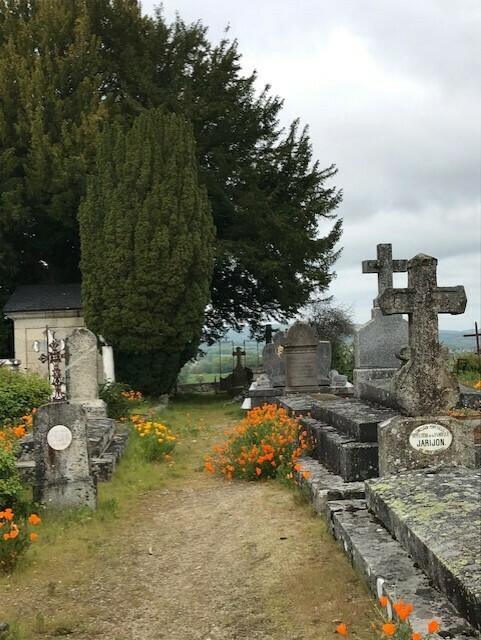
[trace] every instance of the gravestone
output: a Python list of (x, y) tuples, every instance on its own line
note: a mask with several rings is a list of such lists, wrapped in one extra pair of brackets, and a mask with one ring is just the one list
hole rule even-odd
[(289, 393), (316, 391), (319, 389), (318, 380), (318, 339), (313, 329), (306, 323), (297, 320), (288, 330), (285, 335), (284, 346), (286, 386), (285, 391)]
[(407, 313), (409, 318), (409, 346), (404, 348), (401, 353), (404, 363), (391, 380), (388, 396), (391, 402), (409, 417), (398, 416), (380, 425), (378, 433), (380, 475), (389, 475), (415, 469), (445, 465), (475, 466), (474, 428), (444, 415), (445, 410), (456, 405), (460, 397), (459, 385), (446, 364), (446, 355), (438, 340), (438, 313), (460, 314), (464, 311), (466, 304), (464, 287), (437, 287), (437, 259), (420, 253), (408, 262), (408, 289), (387, 288), (379, 297), (379, 305), (383, 312), (389, 314)]
[(386, 288), (379, 297), (379, 305), (384, 315), (409, 314), (409, 346), (404, 348), (400, 355), (404, 363), (391, 381), (391, 392), (398, 407), (409, 416), (435, 415), (455, 406), (459, 399), (459, 386), (445, 362), (445, 353), (438, 341), (438, 313), (460, 314), (464, 312), (466, 305), (466, 298), (464, 287), (437, 287), (437, 259), (420, 253), (408, 262), (408, 288), (402, 289)]
[(57, 402), (40, 406), (34, 417), (34, 448), (35, 470), (34, 499), (48, 507), (59, 510), (86, 507), (96, 509), (97, 492), (92, 474), (88, 449), (85, 411), (79, 403)]
[(328, 386), (330, 383), (329, 374), (332, 358), (331, 345), (330, 341), (318, 341), (317, 350), (318, 383), (321, 386)]
[(262, 364), (264, 372), (267, 374), (271, 382), (272, 386), (277, 388), (285, 386), (285, 365), (283, 341), (285, 336), (285, 332), (278, 332), (274, 335), (273, 342), (266, 344), (263, 349), (262, 356)]
[(378, 430), (379, 462), (379, 475), (383, 477), (413, 470), (439, 466), (460, 466), (471, 468), (476, 467), (474, 436), (474, 426), (466, 424), (453, 418), (438, 415), (413, 418), (396, 416), (380, 424)]
[(407, 268), (407, 260), (392, 260), (392, 244), (378, 244), (377, 249), (377, 260), (362, 261), (362, 273), (378, 273), (378, 295), (373, 301), (373, 307), (370, 320), (355, 331), (354, 342), (354, 355), (355, 359), (354, 382), (356, 388), (360, 381), (392, 377), (400, 365), (396, 355), (402, 347), (408, 344), (408, 322), (399, 315), (387, 316), (383, 314), (378, 305), (378, 299), (385, 289), (393, 287), (393, 272), (405, 272)]
[(92, 332), (85, 328), (77, 328), (66, 337), (66, 363), (65, 367), (66, 375), (67, 399), (70, 401), (80, 403), (85, 410), (88, 418), (106, 418), (106, 403), (99, 398), (98, 391), (98, 363), (97, 338)]

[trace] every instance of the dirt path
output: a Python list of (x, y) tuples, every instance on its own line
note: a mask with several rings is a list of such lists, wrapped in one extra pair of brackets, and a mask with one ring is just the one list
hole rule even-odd
[(293, 494), (275, 483), (229, 483), (199, 471), (199, 458), (193, 455), (191, 472), (173, 480), (165, 489), (146, 493), (136, 503), (136, 513), (131, 513), (118, 524), (111, 540), (100, 543), (92, 541), (92, 557), (74, 568), (75, 558), (62, 558), (62, 567), (72, 566), (71, 576), (67, 570), (47, 584), (38, 575), (28, 584), (15, 587), (18, 617), (37, 617), (37, 631), (32, 631), (32, 639), (66, 637), (79, 639), (100, 638), (107, 640), (322, 640), (334, 637), (336, 620), (357, 624), (361, 639), (369, 625), (365, 611), (371, 611), (367, 592), (326, 530), (321, 518), (314, 516), (309, 506), (295, 499)]

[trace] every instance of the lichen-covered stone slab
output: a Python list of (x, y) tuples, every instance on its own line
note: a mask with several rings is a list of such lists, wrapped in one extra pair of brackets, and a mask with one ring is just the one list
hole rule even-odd
[(369, 507), (432, 580), (433, 584), (446, 594), (463, 616), (477, 629), (481, 628), (481, 471), (461, 468), (442, 468), (413, 471), (396, 476), (367, 480), (366, 485), (366, 500)]
[(396, 415), (395, 411), (385, 408), (379, 408), (371, 406), (359, 400), (335, 400), (337, 401), (313, 402), (311, 410), (312, 416), (317, 419), (339, 429), (343, 433), (348, 434), (360, 442), (377, 442), (378, 430), (378, 424)]
[(388, 597), (391, 602), (402, 600), (413, 605), (413, 612), (409, 619), (413, 632), (425, 634), (427, 623), (434, 618), (441, 623), (440, 635), (434, 634), (434, 638), (449, 638), (453, 640), (472, 640), (479, 637), (476, 632), (451, 604), (446, 596), (433, 587), (428, 578), (404, 549), (366, 508), (363, 500), (328, 501), (326, 511), (329, 528), (342, 547), (354, 566), (360, 571), (376, 597), (379, 592)]

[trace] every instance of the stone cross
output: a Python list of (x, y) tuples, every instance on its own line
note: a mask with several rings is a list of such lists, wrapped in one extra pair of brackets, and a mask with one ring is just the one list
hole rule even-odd
[(237, 358), (237, 360), (235, 368), (238, 369), (242, 369), (243, 367), (241, 358), (246, 355), (245, 351), (244, 351), (239, 347), (238, 347), (233, 351), (232, 355)]
[(447, 287), (437, 287), (437, 259), (424, 254), (419, 254), (407, 262), (408, 280), (408, 287), (399, 289), (387, 288), (378, 296), (378, 304), (384, 314), (408, 314), (409, 322), (409, 346), (402, 358), (406, 362), (393, 379), (394, 393), (402, 409), (412, 416), (426, 415), (435, 411), (441, 411), (456, 401), (459, 394), (459, 387), (447, 370), (438, 340), (438, 313), (460, 314), (464, 312), (467, 300), (463, 286)]
[[(407, 269), (407, 260), (392, 260), (392, 244), (377, 244), (377, 260), (366, 260), (362, 262), (362, 273), (378, 273), (378, 297), (385, 289), (393, 287), (393, 272), (405, 272)], [(376, 306), (377, 298), (374, 302)]]

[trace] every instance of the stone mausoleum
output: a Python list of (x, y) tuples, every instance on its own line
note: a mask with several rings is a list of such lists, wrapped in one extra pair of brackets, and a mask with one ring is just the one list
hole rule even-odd
[(67, 334), (76, 328), (85, 326), (82, 309), (81, 284), (43, 284), (39, 285), (24, 285), (18, 286), (4, 307), (4, 314), (14, 322), (14, 358), (20, 361), (20, 369), (46, 374), (47, 365), (39, 362), (39, 353), (34, 350), (35, 341), (40, 342), (44, 340), (43, 332), (48, 328), (54, 331), (56, 339), (65, 339)]

